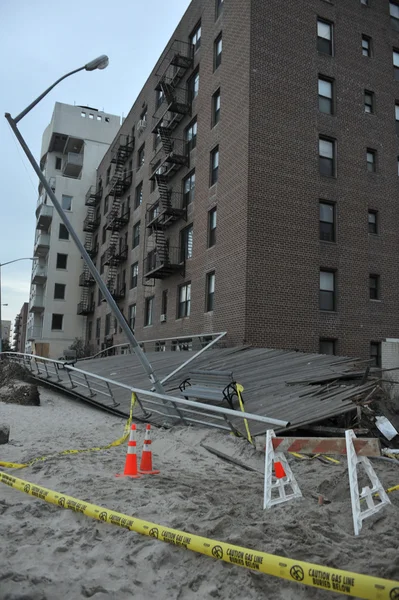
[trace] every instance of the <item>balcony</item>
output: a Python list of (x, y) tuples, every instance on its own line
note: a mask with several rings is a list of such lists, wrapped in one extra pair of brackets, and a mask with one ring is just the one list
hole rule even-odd
[(95, 304), (94, 302), (84, 301), (85, 302), (80, 302), (77, 306), (77, 314), (83, 316), (88, 315), (93, 313), (95, 309)]
[(98, 228), (100, 224), (101, 220), (101, 216), (97, 216), (94, 214), (88, 214), (84, 221), (83, 226), (83, 231), (88, 232), (95, 232)]
[(39, 256), (37, 257), (46, 256), (49, 250), (50, 244), (50, 235), (41, 233), (37, 236), (34, 247), (34, 256)]
[(104, 255), (104, 265), (113, 266), (119, 265), (121, 263), (127, 260), (128, 252), (128, 246), (126, 245), (121, 247), (115, 246), (117, 247), (110, 247), (105, 251)]
[(33, 267), (32, 276), (32, 283), (42, 285), (46, 283), (47, 279), (47, 266), (45, 265), (41, 265), (36, 262), (35, 266)]
[(79, 154), (74, 152), (68, 152), (63, 167), (62, 172), (64, 176), (74, 178), (78, 178), (81, 174), (83, 166), (83, 154)]
[(42, 327), (38, 326), (33, 326), (28, 328), (27, 339), (27, 341), (34, 341), (42, 338)]
[(190, 43), (179, 40), (174, 40), (168, 49), (162, 62), (158, 70), (157, 75), (161, 77), (170, 76), (174, 85), (179, 79), (181, 79), (187, 70), (192, 67), (193, 63), (194, 50), (194, 46)]
[(132, 173), (125, 173), (121, 175), (114, 176), (111, 183), (112, 187), (109, 195), (118, 198), (123, 196), (127, 192), (130, 187), (132, 183)]
[(30, 305), (29, 312), (34, 313), (42, 313), (44, 310), (44, 296), (42, 295), (35, 294), (32, 298)]
[(171, 137), (167, 150), (162, 146), (153, 158), (150, 164), (151, 174), (150, 180), (155, 180), (156, 175), (162, 175), (165, 181), (167, 181), (171, 179), (182, 166), (189, 166), (189, 156), (187, 150), (187, 145), (185, 141), (172, 138)]
[(183, 276), (185, 271), (185, 264), (181, 260), (181, 248), (177, 247), (173, 247), (159, 246), (148, 253), (144, 261), (144, 275), (146, 279), (164, 279), (174, 274), (178, 273)]
[(100, 203), (103, 191), (101, 188), (97, 189), (95, 185), (91, 185), (85, 196), (85, 205), (88, 206), (93, 207), (97, 207)]
[(53, 206), (48, 205), (41, 202), (36, 210), (37, 222), (36, 228), (40, 230), (48, 230), (51, 224), (53, 216)]
[(116, 164), (124, 164), (134, 151), (135, 140), (127, 135), (121, 133), (118, 137), (111, 148), (111, 155), (112, 157), (110, 162)]
[(121, 214), (113, 215), (112, 213), (108, 216), (107, 220), (106, 229), (109, 230), (118, 232), (125, 226), (129, 223), (130, 215), (130, 209)]
[(171, 131), (176, 128), (180, 121), (187, 115), (191, 114), (191, 99), (189, 91), (184, 88), (179, 88), (173, 87), (173, 83), (168, 78), (161, 78), (156, 89), (163, 92), (163, 101), (157, 108), (153, 118), (153, 124), (152, 133), (158, 133), (158, 128), (167, 128)]
[(87, 270), (86, 272), (86, 270), (80, 275), (79, 280), (79, 286), (82, 287), (90, 287), (94, 285), (95, 285), (95, 280), (91, 273)]
[(95, 244), (91, 242), (86, 242), (84, 245), (84, 247), (87, 252), (92, 259), (96, 257), (98, 253), (99, 247), (99, 243)]
[(155, 229), (164, 229), (171, 225), (179, 219), (187, 219), (187, 209), (183, 206), (184, 200), (184, 194), (177, 192), (169, 192), (166, 198), (161, 197), (155, 202), (147, 208), (146, 217), (146, 223), (148, 228)]
[(124, 299), (126, 294), (126, 286), (124, 285), (119, 288), (111, 288), (110, 291), (115, 301), (119, 301)]

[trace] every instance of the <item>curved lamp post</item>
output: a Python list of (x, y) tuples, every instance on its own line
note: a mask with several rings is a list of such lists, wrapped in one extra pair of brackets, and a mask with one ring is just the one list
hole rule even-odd
[(17, 127), (17, 123), (24, 117), (60, 82), (66, 78), (82, 70), (92, 71), (98, 69), (103, 69), (107, 67), (109, 61), (107, 56), (102, 55), (83, 66), (68, 73), (60, 78), (37, 98), (14, 119), (9, 113), (5, 113), (5, 117), (9, 123), (14, 133), (49, 197), (51, 201), (76, 245), (90, 272), (94, 278), (111, 310), (125, 334), (134, 352), (142, 365), (155, 389), (158, 393), (165, 394), (164, 389), (160, 381), (154, 371), (146, 356), (140, 347), (133, 333), (115, 301), (110, 292), (104, 283), (99, 273), (64, 212), (54, 193), (51, 189), (45, 177), (22, 136)]
[(21, 258), (10, 261), (0, 264), (0, 354), (2, 351), (2, 341), (3, 343), (2, 334), (1, 313), (1, 307), (4, 306), (8, 306), (8, 304), (2, 304), (1, 301), (1, 269), (3, 266), (24, 260), (36, 260), (36, 258), (32, 258), (28, 257), (29, 258)]

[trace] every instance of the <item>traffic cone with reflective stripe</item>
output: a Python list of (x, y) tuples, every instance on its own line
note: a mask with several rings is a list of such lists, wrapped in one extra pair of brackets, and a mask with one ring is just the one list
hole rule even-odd
[(116, 477), (121, 477), (125, 476), (133, 478), (140, 478), (141, 476), (138, 472), (137, 466), (136, 443), (135, 437), (136, 429), (136, 425), (132, 423), (131, 428), (128, 444), (128, 448), (126, 458), (124, 472), (123, 474), (116, 474)]
[(274, 466), (276, 478), (281, 479), (285, 477), (286, 477), (286, 475), (285, 471), (281, 462), (277, 461), (278, 462), (274, 462)]
[(161, 472), (158, 470), (154, 470), (152, 464), (152, 459), (151, 442), (150, 435), (151, 425), (147, 423), (146, 428), (145, 438), (144, 440), (143, 449), (139, 471), (139, 473), (146, 474), (158, 474)]

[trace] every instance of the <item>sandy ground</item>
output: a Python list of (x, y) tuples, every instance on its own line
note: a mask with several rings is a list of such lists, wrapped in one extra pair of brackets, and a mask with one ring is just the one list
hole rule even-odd
[[(263, 461), (244, 441), (209, 430), (180, 427), (173, 430), (153, 430), (153, 445), (156, 467), (161, 469), (161, 475), (135, 480), (114, 478), (124, 467), (126, 446), (95, 453), (58, 457), (15, 472), (16, 476), (112, 509), (197, 534), (276, 554), (392, 579), (399, 580), (398, 524), (399, 516), (399, 492), (390, 493), (392, 505), (365, 523), (361, 535), (354, 538), (345, 460), (339, 465), (289, 459), (305, 498), (267, 512), (262, 510), (263, 476), (232, 465), (210, 454), (200, 444), (229, 446), (237, 457), (260, 469)], [(341, 598), (345, 596), (296, 584), (223, 563), (53, 506), (0, 484), (0, 600), (115, 599), (249, 599), (295, 600)], [(42, 407), (28, 407), (0, 404), (0, 421), (11, 425), (10, 445), (0, 447), (0, 460), (19, 462), (62, 449), (81, 448), (108, 443), (122, 435), (123, 420), (41, 388)], [(385, 487), (399, 484), (399, 465), (377, 460), (374, 465)], [(320, 492), (332, 502), (319, 507), (316, 499)], [(144, 426), (139, 425), (139, 449), (143, 440)]]

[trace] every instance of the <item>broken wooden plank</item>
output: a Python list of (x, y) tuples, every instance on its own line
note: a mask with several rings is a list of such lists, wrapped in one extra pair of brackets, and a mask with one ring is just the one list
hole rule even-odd
[[(293, 438), (277, 437), (272, 440), (274, 450), (286, 452), (295, 452), (305, 454), (331, 454), (346, 455), (346, 442), (345, 438)], [(362, 456), (381, 456), (379, 439), (373, 438), (367, 438), (365, 439), (356, 439), (353, 441), (355, 449), (357, 455)]]
[(249, 471), (260, 472), (255, 468), (236, 459), (226, 454), (215, 448), (206, 445), (201, 443), (201, 447), (205, 449), (209, 452), (217, 456), (222, 459), (242, 468)]
[[(331, 434), (344, 436), (347, 429), (343, 428), (330, 426), (316, 425), (310, 425), (306, 427), (306, 431), (314, 433)], [(366, 428), (355, 428), (354, 426), (353, 430), (356, 435), (366, 435), (370, 433), (370, 430)]]

